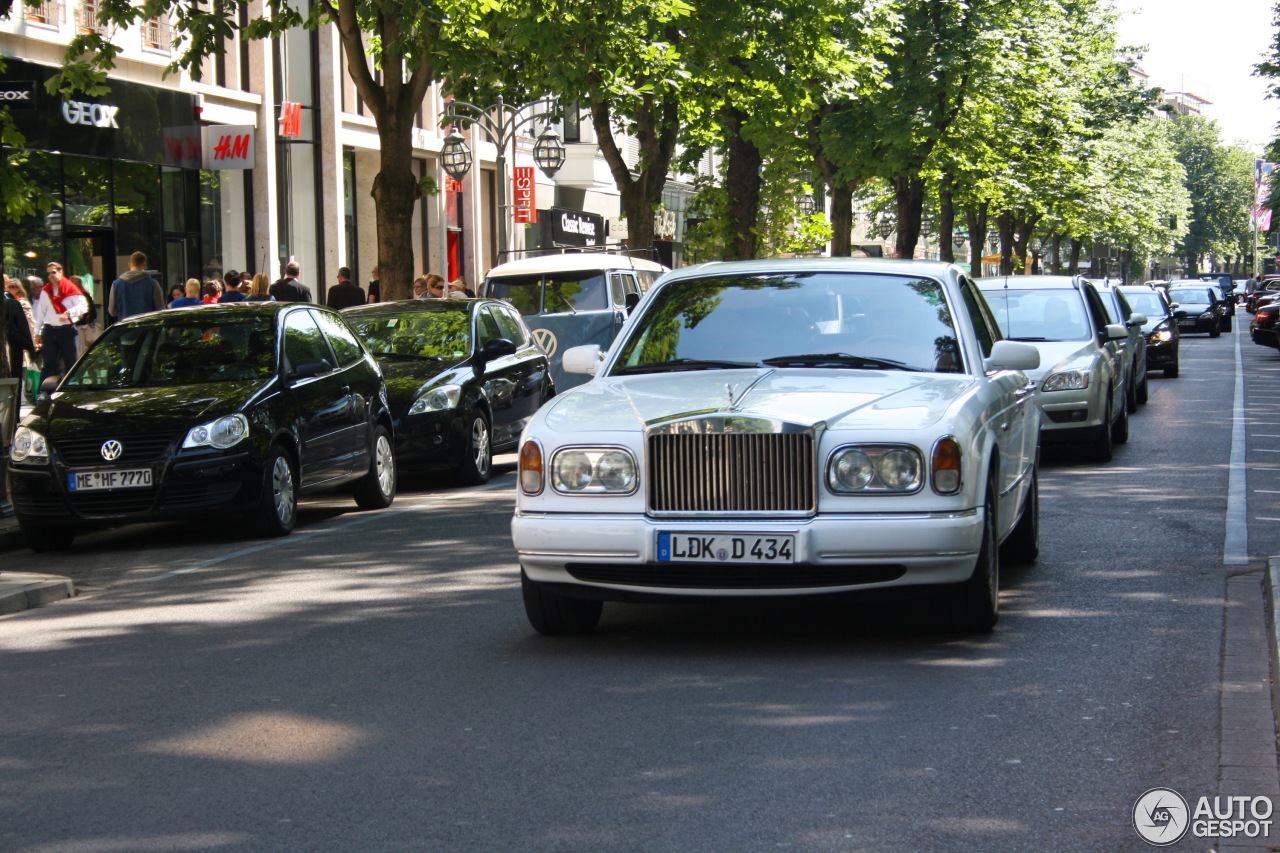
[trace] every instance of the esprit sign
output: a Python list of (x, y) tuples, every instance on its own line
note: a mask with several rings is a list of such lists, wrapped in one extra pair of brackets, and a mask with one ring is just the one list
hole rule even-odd
[(75, 101), (67, 101), (62, 104), (62, 114), (67, 124), (88, 126), (102, 128), (118, 128), (116, 117), (119, 107), (114, 105), (98, 104)]
[(536, 185), (533, 167), (521, 167), (513, 168), (514, 223), (537, 223), (536, 196)]

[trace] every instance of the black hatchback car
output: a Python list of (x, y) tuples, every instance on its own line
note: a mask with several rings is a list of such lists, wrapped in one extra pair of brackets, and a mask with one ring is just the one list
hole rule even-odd
[(549, 361), (512, 304), (494, 299), (416, 299), (347, 308), (342, 314), (379, 361), (385, 376), (395, 431), (397, 461), (403, 470), (452, 469), (463, 483), (480, 484), (489, 480), (493, 453), (514, 450), (522, 430), (540, 406), (556, 393)]
[(1179, 348), (1180, 332), (1178, 323), (1172, 312), (1168, 298), (1163, 290), (1145, 285), (1126, 285), (1119, 288), (1135, 311), (1147, 318), (1142, 330), (1147, 340), (1146, 355), (1148, 369), (1161, 369), (1166, 378), (1178, 377), (1179, 371)]
[(1168, 296), (1171, 302), (1175, 304), (1174, 315), (1182, 334), (1197, 333), (1208, 333), (1210, 337), (1220, 337), (1223, 325), (1223, 317), (1220, 308), (1220, 302), (1215, 293), (1206, 283), (1195, 280), (1173, 283), (1168, 290)]
[(12, 443), (8, 465), (12, 501), (29, 545), (37, 551), (68, 547), (77, 528), (208, 515), (212, 512), (240, 511), (266, 536), (286, 535), (294, 527), (299, 493), (349, 484), (362, 509), (390, 506), (397, 489), (392, 424), (380, 367), (337, 313), (314, 305), (246, 302), (154, 312), (114, 324), (59, 382), (48, 379), (34, 410), (23, 420)]

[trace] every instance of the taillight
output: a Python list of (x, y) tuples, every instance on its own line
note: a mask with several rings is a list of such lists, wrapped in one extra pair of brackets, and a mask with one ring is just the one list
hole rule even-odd
[(1261, 324), (1267, 320), (1268, 316), (1268, 312), (1262, 311), (1258, 311), (1254, 317), (1254, 322)]

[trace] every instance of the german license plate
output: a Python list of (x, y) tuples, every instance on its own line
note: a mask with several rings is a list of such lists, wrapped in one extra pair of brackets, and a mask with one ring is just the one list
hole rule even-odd
[(71, 472), (68, 476), (68, 490), (73, 491), (147, 487), (152, 485), (152, 470), (148, 468), (123, 469), (81, 472)]
[(1179, 328), (1195, 327), (1195, 320), (1179, 320)]
[(795, 544), (793, 535), (717, 534), (679, 533), (663, 532), (658, 534), (658, 560), (677, 562), (795, 563)]

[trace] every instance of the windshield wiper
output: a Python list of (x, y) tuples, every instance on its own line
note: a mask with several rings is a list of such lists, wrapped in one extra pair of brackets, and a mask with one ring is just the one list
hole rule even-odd
[(829, 353), (825, 354), (802, 354), (773, 357), (762, 360), (763, 365), (782, 367), (792, 366), (874, 368), (891, 369), (918, 372), (923, 369), (910, 366), (901, 361), (841, 353)]
[(1007, 340), (1019, 342), (1046, 342), (1051, 340), (1045, 337), (1018, 336), (1004, 338)]
[(743, 362), (721, 361), (681, 358), (669, 361), (634, 365), (619, 368), (612, 371), (613, 375), (670, 372), (709, 369), (732, 369), (751, 368), (757, 366), (751, 363)]
[(385, 351), (379, 351), (372, 354), (376, 357), (411, 359), (433, 361), (443, 361), (442, 357), (431, 355), (425, 355), (413, 353), (401, 353)]

